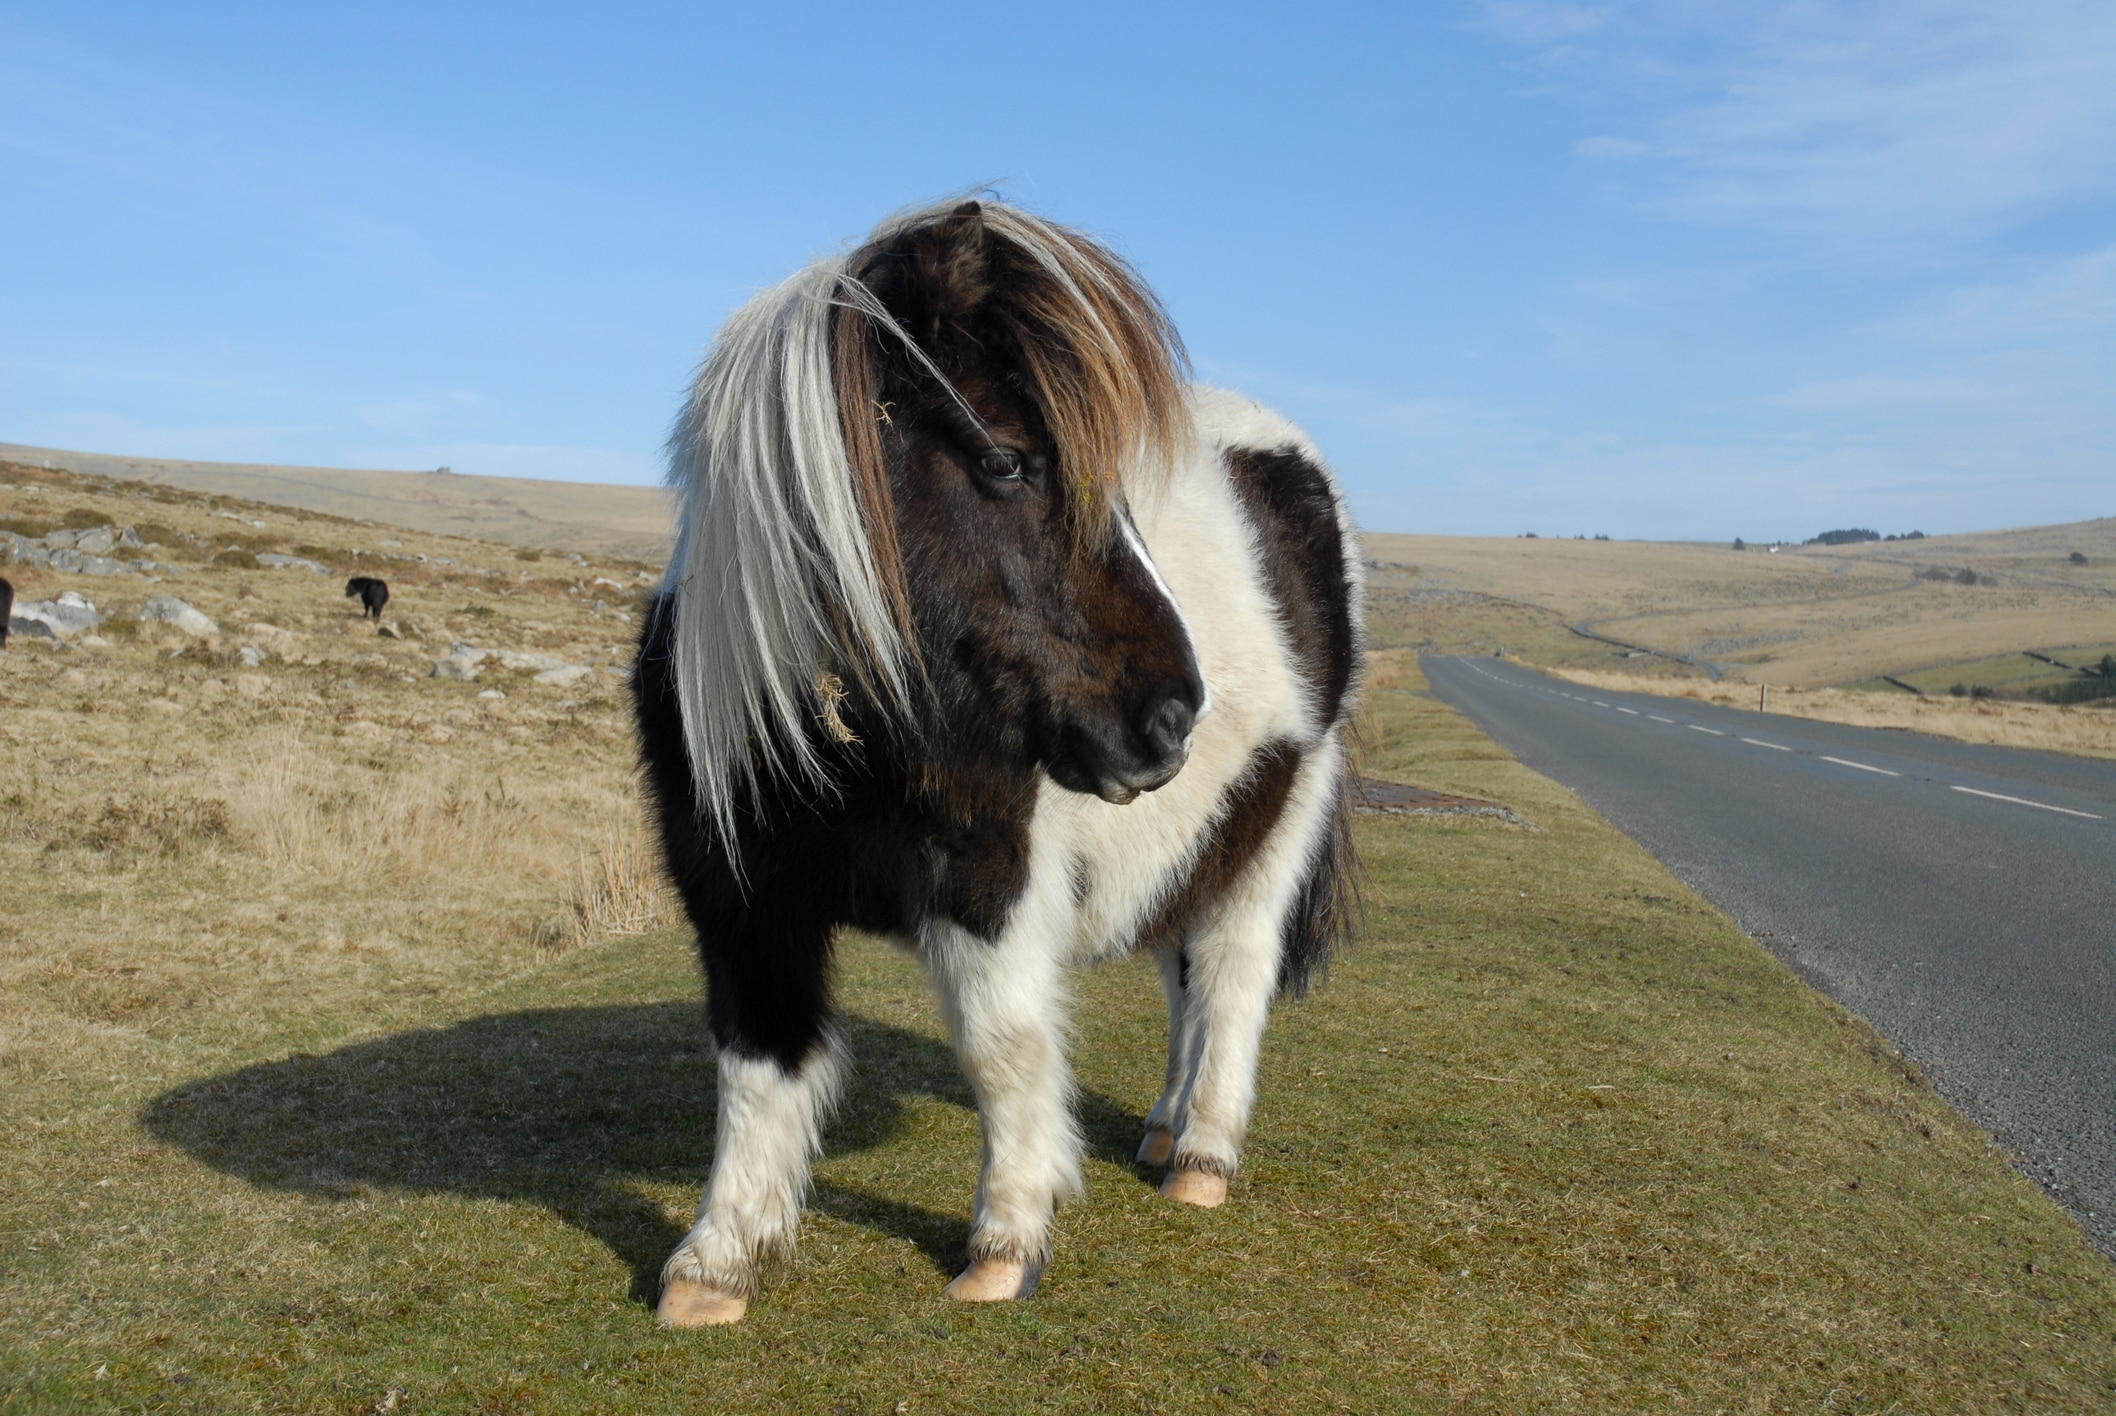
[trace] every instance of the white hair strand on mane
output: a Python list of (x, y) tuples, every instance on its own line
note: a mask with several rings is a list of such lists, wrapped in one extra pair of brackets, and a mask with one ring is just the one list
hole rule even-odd
[(735, 841), (735, 799), (766, 776), (783, 774), (827, 790), (828, 781), (807, 727), (818, 710), (816, 682), (849, 652), (861, 656), (860, 675), (885, 698), (899, 704), (906, 698), (906, 651), (870, 548), (841, 430), (830, 355), (831, 317), (847, 281), (843, 257), (819, 261), (752, 299), (726, 323), (711, 347), (671, 439), (670, 481), (679, 495), (679, 538), (667, 580), (676, 593), (675, 678), (700, 811), (726, 843)]

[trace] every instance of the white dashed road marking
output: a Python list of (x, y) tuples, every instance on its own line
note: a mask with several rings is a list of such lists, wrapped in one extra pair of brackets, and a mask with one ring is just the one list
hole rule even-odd
[[(1934, 782), (1957, 792), (2099, 822), (2107, 818), (2093, 813), (1961, 785)], [(1639, 710), (1590, 699), (1559, 690), (1543, 690), (1565, 698), (1603, 708), (1615, 707), (1616, 711), (1633, 716), (1643, 716), (1654, 722), (1675, 726), (1678, 720), (1655, 714), (1641, 714)], [(1816, 753), (1807, 750), (1806, 754), (1836, 765), (1878, 775), (1901, 778), (1901, 772), (1848, 759)], [(1738, 740), (1747, 744), (1782, 752), (1802, 751), (1786, 745), (1740, 735)], [(1684, 723), (1691, 730), (1714, 736), (1728, 736), (1728, 732), (1694, 723)], [(1478, 668), (1474, 671), (1498, 682), (1512, 684), (1507, 680)]]
[(1838, 765), (1878, 774), (1899, 777), (1902, 773), (1832, 756), (1822, 755), (1821, 760)]
[(2061, 807), (2026, 799), (1977, 789), (1960, 785), (1952, 785), (1951, 790), (1982, 797), (2088, 819), (2099, 820), (2105, 819), (2095, 814)]

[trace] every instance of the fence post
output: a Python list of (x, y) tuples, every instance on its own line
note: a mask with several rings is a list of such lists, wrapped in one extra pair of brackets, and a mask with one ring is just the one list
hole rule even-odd
[(1759, 712), (1763, 712), (1767, 711), (1767, 684), (1759, 684)]

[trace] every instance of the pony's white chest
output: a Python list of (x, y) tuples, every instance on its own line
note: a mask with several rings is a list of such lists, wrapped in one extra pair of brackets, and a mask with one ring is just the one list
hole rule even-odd
[(1159, 498), (1133, 509), (1142, 537), (1189, 624), (1213, 708), (1196, 726), (1189, 758), (1180, 774), (1161, 788), (1121, 807), (1042, 782), (1031, 834), (1029, 890), (1019, 906), (1022, 925), (1049, 930), (1063, 951), (1080, 963), (1127, 951), (1151, 911), (1186, 875), (1230, 787), (1264, 744), (1283, 738), (1305, 743), (1314, 733), (1286, 632), (1265, 585), (1255, 541), (1215, 452), (1204, 449)]

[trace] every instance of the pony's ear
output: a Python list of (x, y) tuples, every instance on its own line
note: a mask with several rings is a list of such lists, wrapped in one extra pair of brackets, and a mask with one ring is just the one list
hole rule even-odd
[(877, 271), (876, 291), (903, 325), (929, 350), (946, 345), (952, 331), (967, 329), (992, 290), (993, 280), (989, 233), (981, 203), (965, 200), (942, 218), (913, 230), (886, 258), (887, 274)]

